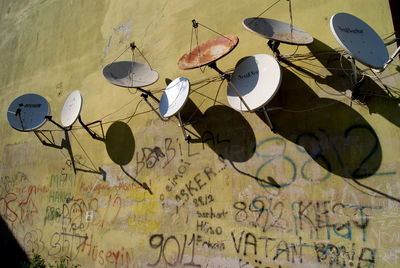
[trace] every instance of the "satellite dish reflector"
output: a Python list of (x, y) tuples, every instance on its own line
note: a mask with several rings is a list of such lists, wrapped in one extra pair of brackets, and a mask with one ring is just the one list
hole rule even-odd
[[(258, 54), (246, 58), (237, 65), (228, 85), (227, 98), (231, 107), (238, 111), (254, 111), (264, 106), (274, 97), (278, 90), (281, 83), (281, 71), (280, 66), (274, 57), (264, 54)], [(234, 90), (233, 87), (235, 87), (240, 95), (249, 107), (251, 109), (248, 110)]]
[(254, 18), (246, 18), (241, 24), (248, 30), (268, 39), (281, 42), (283, 43), (299, 45), (305, 45), (309, 44), (313, 42), (313, 37), (308, 33), (299, 28), (293, 26), (287, 23), (279, 21), (273, 19), (252, 17)]
[(122, 61), (120, 62), (114, 62), (104, 67), (103, 72), (104, 77), (112, 84), (123, 87), (129, 88), (142, 87), (150, 85), (156, 82), (159, 76), (157, 72), (149, 67), (149, 66), (141, 63), (130, 61)]
[(171, 117), (178, 113), (184, 106), (188, 98), (189, 94), (190, 84), (188, 79), (183, 77), (178, 77), (169, 84), (161, 97), (159, 107), (159, 111), (161, 116), (165, 118)]
[(72, 92), (68, 95), (68, 96), (64, 103), (61, 113), (61, 122), (64, 127), (69, 127), (75, 123), (80, 114), (82, 106), (82, 97), (79, 91), (80, 90), (76, 90)]
[(226, 35), (222, 36), (219, 36), (213, 39), (211, 39), (201, 44), (194, 48), (188, 53), (184, 54), (178, 61), (178, 67), (183, 70), (194, 69), (202, 66), (207, 65), (223, 57), (229, 53), (235, 48), (239, 41), (238, 37), (234, 35)]
[(363, 64), (369, 67), (379, 69), (383, 69), (385, 65), (389, 60), (389, 55), (386, 47), (382, 39), (378, 35), (370, 26), (360, 19), (348, 13), (335, 13), (330, 20), (330, 27), (333, 34), (338, 42), (349, 55)]
[(48, 120), (44, 118), (50, 114), (50, 108), (49, 104), (45, 98), (39, 95), (35, 94), (26, 94), (16, 98), (10, 105), (7, 112), (7, 118), (10, 126), (17, 130), (22, 131), (31, 131), (35, 130), (39, 128)]

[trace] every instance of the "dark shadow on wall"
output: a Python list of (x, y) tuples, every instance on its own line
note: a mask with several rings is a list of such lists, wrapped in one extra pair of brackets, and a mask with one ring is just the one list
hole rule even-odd
[[(53, 136), (52, 131), (47, 131), (35, 132), (35, 134), (39, 139), (43, 145), (49, 147), (62, 150), (66, 149), (70, 158), (69, 162), (70, 162), (72, 167), (75, 174), (79, 171), (82, 172), (102, 175), (104, 181), (107, 175), (105, 171), (99, 167), (98, 170), (85, 164), (80, 161), (76, 161), (76, 157), (73, 152), (71, 144), (69, 132), (73, 133), (69, 130), (63, 130), (64, 134), (64, 138), (61, 139), (60, 145), (56, 144)], [(81, 147), (81, 145), (77, 139), (77, 141)], [(43, 134), (48, 132), (48, 135)], [(73, 135), (74, 139), (76, 137)], [(83, 151), (83, 146), (82, 149)]]
[(126, 171), (123, 166), (129, 164), (133, 158), (135, 150), (135, 140), (132, 132), (129, 126), (125, 123), (121, 121), (116, 121), (110, 125), (107, 131), (105, 140), (107, 153), (113, 162), (119, 165), (123, 172), (136, 183), (146, 190), (151, 194), (153, 194), (150, 188), (145, 182), (141, 182)]
[(193, 127), (200, 135), (199, 139), (190, 142), (200, 142), (207, 145), (219, 156), (230, 161), (237, 162), (245, 162), (251, 158), (255, 151), (256, 140), (255, 135), (250, 125), (244, 117), (240, 113), (229, 107), (221, 105), (216, 105), (207, 109), (200, 120), (192, 125)]
[[(358, 84), (357, 89), (358, 93), (353, 97), (360, 102), (361, 105), (366, 105), (368, 108), (370, 113), (375, 113), (379, 114), (395, 125), (400, 127), (400, 106), (399, 108), (400, 99), (392, 94), (389, 88), (379, 85), (370, 76), (364, 76), (363, 80)], [(333, 49), (315, 38), (314, 42), (308, 46), (315, 58), (332, 74), (322, 78), (318, 76), (316, 79), (317, 83), (325, 84), (333, 88), (339, 92), (343, 92), (347, 89), (351, 89), (351, 84), (349, 75), (351, 74), (351, 65), (350, 61)], [(370, 71), (365, 74), (372, 75)]]
[[(370, 180), (378, 180), (377, 172), (381, 165), (382, 159), (382, 150), (379, 139), (374, 130), (363, 117), (347, 105), (332, 99), (319, 98), (309, 86), (293, 73), (282, 67), (283, 77), (282, 84), (278, 93), (271, 103), (270, 107), (282, 107), (282, 109), (270, 112), (270, 116), (275, 126), (276, 133), (298, 145), (299, 152), (307, 153), (315, 163), (326, 170), (326, 175), (332, 173), (344, 178), (353, 180), (356, 184), (392, 200), (400, 202), (400, 200), (365, 184)], [(312, 165), (303, 165), (300, 171), (302, 176), (311, 181), (320, 181), (325, 178), (313, 178), (312, 173)], [(267, 124), (263, 115), (258, 113), (259, 117)]]
[(1, 267), (22, 267), (22, 263), (30, 263), (27, 255), (19, 244), (18, 242), (2, 217), (0, 217), (0, 249)]
[(129, 164), (132, 159), (133, 159), (133, 155), (135, 150), (135, 142), (133, 134), (129, 126), (125, 123), (121, 121), (117, 121), (110, 125), (107, 131), (105, 140), (107, 153), (113, 162), (121, 166)]
[[(81, 161), (76, 161), (76, 157), (73, 152), (70, 139), (69, 132), (71, 131), (64, 131), (65, 135), (65, 139), (63, 139), (63, 141), (62, 145), (68, 152), (73, 169), (75, 174), (79, 171), (80, 172), (95, 174), (101, 175), (103, 179), (104, 180), (105, 180), (107, 175), (105, 171), (100, 167), (97, 170), (95, 166), (91, 167)], [(91, 160), (76, 137), (75, 136), (71, 130), (72, 137), (73, 136), (74, 137), (76, 141), (84, 152), (91, 163), (93, 164)]]
[(191, 125), (196, 124), (203, 119), (203, 114), (196, 105), (189, 97), (188, 99), (184, 106), (180, 112), (181, 117), (184, 124)]
[(235, 162), (245, 162), (252, 158), (255, 152), (256, 140), (255, 135), (250, 125), (242, 114), (229, 107), (221, 105), (212, 106), (203, 114), (193, 102), (189, 99), (181, 113), (182, 118), (184, 122), (190, 122), (192, 126), (197, 133), (190, 132), (192, 137), (189, 143), (203, 143), (203, 149), (206, 143), (220, 158), (228, 161), (237, 173), (251, 178), (262, 184), (280, 188), (279, 184), (270, 176), (265, 180), (238, 168)]
[[(275, 127), (275, 131), (282, 136), (300, 146), (299, 150), (304, 150), (322, 167), (328, 171), (344, 178), (363, 179), (374, 175), (381, 165), (382, 153), (380, 142), (374, 130), (363, 117), (347, 105), (332, 99), (319, 98), (310, 87), (294, 74), (286, 69), (282, 68), (283, 76), (282, 84), (276, 96), (271, 103), (271, 107), (282, 107), (282, 110), (272, 111), (270, 115)], [(264, 120), (263, 114), (259, 114), (260, 118)]]

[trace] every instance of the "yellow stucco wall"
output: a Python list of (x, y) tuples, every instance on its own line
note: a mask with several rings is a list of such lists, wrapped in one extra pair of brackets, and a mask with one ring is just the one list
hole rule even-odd
[[(269, 106), (278, 108), (268, 113), (277, 130), (272, 132), (260, 113), (237, 113), (226, 104), (226, 81), (214, 101), (220, 82), (212, 69), (182, 71), (177, 68), (177, 59), (190, 48), (191, 22), (193, 18), (220, 33), (238, 35), (239, 45), (217, 64), (223, 70), (232, 70), (240, 58), (261, 53), (271, 54), (264, 39), (244, 29), (240, 23), (243, 19), (257, 15), (273, 2), (254, 0), (193, 1), (161, 0), (145, 1), (19, 0), (0, 2), (0, 90), (1, 94), (0, 147), (0, 214), (26, 253), (35, 251), (51, 262), (67, 255), (84, 267), (304, 267), (396, 267), (400, 265), (399, 174), (400, 139), (399, 76), (398, 59), (377, 77), (368, 71), (362, 90), (363, 98), (350, 102), (349, 79), (341, 68), (349, 69), (349, 61), (339, 55), (339, 46), (330, 31), (328, 18), (336, 12), (352, 13), (365, 21), (384, 38), (393, 39), (393, 27), (388, 1), (357, 0), (347, 1), (305, 0), (292, 2), (294, 24), (312, 34), (316, 41), (308, 47), (280, 46), (281, 54), (293, 54), (291, 64), (281, 63), (283, 76), (281, 88)], [(7, 107), (14, 98), (25, 93), (41, 94), (50, 102), (52, 116), (57, 122), (65, 98), (75, 89), (81, 90), (84, 101), (81, 116), (86, 123), (102, 119), (105, 133), (116, 120), (116, 133), (105, 142), (93, 140), (77, 123), (69, 136), (76, 167), (85, 170), (74, 173), (68, 151), (42, 146), (33, 133), (18, 132), (9, 127), (6, 118)], [(148, 88), (160, 97), (168, 79), (184, 76), (192, 82), (191, 103), (183, 114), (195, 123), (187, 128), (200, 138), (187, 145), (174, 118), (164, 123), (141, 101), (140, 92), (110, 85), (102, 76), (103, 67), (117, 58), (133, 40), (161, 78)], [(262, 16), (289, 22), (288, 1), (282, 1)], [(122, 168), (110, 158), (108, 151), (117, 150), (118, 141), (122, 149), (116, 157), (124, 157), (124, 152), (133, 152), (133, 159)], [(66, 135), (48, 122), (41, 129), (52, 129), (56, 143), (60, 144)], [(199, 27), (199, 41), (217, 37), (215, 33)], [(126, 173), (149, 186), (153, 195), (132, 181)], [(131, 60), (132, 54), (128, 51), (117, 60)], [(106, 178), (88, 171), (103, 169)], [(146, 62), (136, 51), (134, 60)], [(393, 43), (387, 48), (391, 54), (396, 49)]]

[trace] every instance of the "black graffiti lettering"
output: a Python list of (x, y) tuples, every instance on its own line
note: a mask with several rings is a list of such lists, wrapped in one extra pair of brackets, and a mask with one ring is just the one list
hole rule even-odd
[[(193, 199), (193, 203), (194, 203), (196, 207), (205, 206), (215, 201), (214, 197), (210, 194), (205, 194), (207, 195), (197, 197)], [(202, 213), (198, 211), (197, 212), (198, 217), (211, 218), (220, 218), (225, 217), (226, 214), (224, 213), (216, 213), (218, 214), (213, 213), (213, 209), (214, 208), (210, 207), (211, 212), (209, 213), (206, 212)]]
[(341, 265), (344, 267), (346, 267), (347, 263), (346, 260), (347, 260), (349, 265), (352, 266), (353, 266), (354, 262), (355, 252), (355, 243), (352, 243), (352, 247), (350, 251), (351, 252), (347, 251), (346, 247), (342, 246), (338, 247), (339, 250), (342, 257), (342, 260)]
[(364, 267), (363, 263), (367, 263), (368, 265), (368, 267), (373, 267), (375, 263), (376, 249), (364, 248), (363, 247), (361, 253), (359, 257), (359, 261), (357, 267), (358, 268)]
[(25, 234), (23, 242), (24, 244), (25, 249), (27, 252), (31, 252), (40, 253), (44, 250), (45, 246), (45, 245), (42, 239), (43, 239), (43, 235), (42, 231), (38, 229), (33, 229), (35, 230), (30, 231)]
[[(310, 231), (310, 237), (314, 236), (313, 235), (313, 231), (319, 232), (318, 231), (318, 230), (315, 226), (313, 221), (311, 219), (306, 213), (308, 213), (307, 208), (308, 210), (311, 206), (313, 202), (312, 201), (308, 202), (308, 204), (303, 206), (303, 201), (299, 201), (301, 202), (296, 202), (292, 203), (292, 211), (296, 213), (293, 216), (296, 226), (296, 234), (298, 233), (297, 224), (298, 221), (299, 223), (299, 230), (304, 230), (303, 222), (306, 221), (311, 228)], [(294, 210), (295, 204), (299, 205), (297, 211)], [(318, 237), (318, 232), (317, 235)]]
[[(310, 225), (314, 225), (312, 221), (306, 214), (306, 210), (310, 207), (312, 203), (311, 201), (306, 205), (302, 209), (303, 203), (304, 202), (300, 201), (299, 206), (298, 212), (298, 216), (300, 221), (300, 230), (304, 229), (303, 228), (303, 219), (307, 220), (307, 221)], [(314, 228), (315, 230), (315, 227)]]
[(187, 167), (184, 165), (182, 165), (178, 167), (178, 171), (180, 174), (184, 174), (186, 171)]
[(286, 253), (286, 259), (289, 263), (289, 257), (290, 253), (288, 245), (286, 241), (281, 240), (278, 245), (276, 252), (276, 254), (273, 258), (273, 260), (276, 260), (282, 253)]
[[(205, 143), (210, 142), (208, 141), (212, 141), (213, 146), (215, 146), (214, 136), (212, 132), (208, 131), (204, 131), (201, 137), (202, 144), (203, 146), (203, 151), (205, 148)], [(210, 137), (207, 137), (208, 136)]]
[(331, 202), (329, 201), (324, 201), (321, 206), (321, 202), (316, 202), (315, 207), (314, 205), (315, 215), (316, 230), (325, 229), (327, 233), (326, 236), (329, 240), (331, 236), (329, 227), (333, 227), (330, 223), (328, 204)]
[(180, 192), (181, 196), (184, 196), (185, 198), (184, 202), (185, 201), (188, 201), (189, 200), (189, 196), (188, 193), (186, 193), (185, 189), (181, 189)]
[(199, 232), (205, 232), (203, 233), (214, 235), (214, 234), (219, 235), (223, 234), (221, 233), (223, 232), (221, 227), (220, 226), (214, 227), (210, 225), (208, 221), (197, 221), (196, 230)]
[(265, 247), (264, 249), (265, 253), (265, 257), (268, 258), (268, 243), (269, 245), (268, 241), (273, 241), (277, 240), (275, 238), (265, 237), (259, 237), (260, 238), (258, 239), (265, 240)]
[[(160, 263), (161, 259), (169, 266), (175, 266), (179, 264), (183, 264), (183, 266), (187, 266), (192, 267), (201, 268), (201, 264), (196, 264), (194, 260), (195, 254), (196, 239), (196, 235), (192, 233), (192, 237), (189, 243), (187, 243), (187, 234), (184, 235), (183, 243), (181, 244), (177, 237), (174, 235), (167, 236), (165, 240), (163, 234), (155, 234), (150, 237), (149, 242), (151, 248), (158, 250), (158, 255), (156, 261), (153, 263), (148, 263), (148, 266), (156, 266)], [(190, 262), (183, 263), (183, 256), (184, 256), (186, 247), (191, 245), (191, 258)]]
[[(204, 195), (205, 198), (201, 197), (195, 197), (195, 195), (207, 185), (208, 181), (200, 177), (206, 175), (210, 182), (212, 175), (216, 175), (212, 169), (208, 167), (204, 168), (202, 173), (198, 173), (191, 179), (185, 182), (181, 189), (178, 189), (176, 195), (175, 193), (175, 198), (178, 203), (180, 200), (187, 201), (191, 198), (193, 198), (193, 202), (197, 208), (198, 207), (210, 203), (214, 201), (214, 197), (211, 195)], [(176, 187), (178, 187), (177, 179), (172, 179), (172, 181), (169, 179), (172, 185), (167, 185), (166, 188), (167, 191), (172, 191)], [(179, 178), (176, 175), (175, 178)], [(184, 176), (178, 176), (182, 178)]]
[(233, 240), (234, 245), (237, 253), (239, 254), (240, 252), (241, 247), (242, 243), (242, 240), (244, 232), (243, 230), (240, 235), (240, 238), (237, 244), (236, 239), (234, 232), (231, 232), (231, 236)]
[(152, 266), (156, 266), (160, 261), (162, 256), (163, 248), (164, 237), (163, 234), (155, 234), (150, 237), (149, 242), (150, 246), (154, 249), (158, 249), (159, 247), (159, 251), (157, 259), (154, 263), (150, 264), (150, 263), (147, 265)]
[(202, 183), (201, 180), (201, 178), (197, 178), (201, 175), (199, 173), (194, 176), (194, 180), (197, 184), (200, 190), (201, 189), (206, 185), (206, 183)]
[[(191, 149), (192, 143), (187, 143), (188, 153), (188, 157), (192, 157), (196, 155), (199, 155), (200, 153), (201, 152), (191, 153)], [(204, 150), (204, 147), (203, 148)]]
[(329, 257), (329, 263), (330, 265), (335, 264), (339, 264), (339, 260), (338, 258), (340, 254), (339, 250), (336, 246), (332, 244), (328, 244), (325, 248), (325, 255), (326, 253)]
[(211, 177), (214, 176), (214, 177), (218, 175), (211, 169), (213, 168), (207, 167), (204, 169), (204, 174), (206, 175), (209, 180), (210, 181), (211, 181)]
[(50, 221), (58, 220), (61, 216), (61, 213), (60, 208), (56, 208), (51, 206), (47, 206), (46, 209), (46, 211), (45, 222)]
[(136, 174), (139, 174), (145, 166), (145, 156), (143, 153), (141, 158), (139, 161), (139, 152), (137, 152), (136, 155)]
[(176, 149), (171, 146), (172, 144), (172, 139), (170, 138), (165, 138), (164, 144), (165, 150), (166, 161), (162, 168), (164, 168), (175, 158), (176, 154)]
[(253, 253), (256, 257), (257, 253), (257, 240), (255, 236), (251, 233), (247, 233), (245, 237), (244, 248), (244, 254), (246, 257), (247, 253), (247, 246), (253, 246), (254, 251), (253, 252)]
[[(174, 236), (170, 236), (165, 240), (164, 245), (162, 248), (162, 252), (163, 258), (166, 264), (171, 266), (175, 266), (178, 263), (180, 255), (181, 247), (180, 249), (180, 244), (176, 237)], [(174, 259), (173, 263), (169, 258), (168, 260), (166, 252), (166, 248), (168, 248), (168, 242), (171, 241), (175, 241), (175, 242), (177, 246), (177, 253), (175, 257), (172, 259)]]
[[(198, 188), (192, 186), (192, 181), (190, 180), (189, 182), (185, 184), (185, 186), (187, 190), (191, 197), (193, 197), (193, 191), (197, 192), (198, 190)], [(196, 176), (199, 175), (198, 173)]]
[(77, 233), (56, 232), (51, 236), (50, 243), (49, 256), (55, 256), (59, 257), (66, 254), (73, 259), (77, 256), (82, 245), (84, 245), (88, 239), (88, 235), (81, 235)]

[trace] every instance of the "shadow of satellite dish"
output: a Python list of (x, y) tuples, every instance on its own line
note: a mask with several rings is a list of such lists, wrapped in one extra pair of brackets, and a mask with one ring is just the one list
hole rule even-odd
[[(298, 145), (297, 150), (301, 153), (306, 153), (312, 158), (305, 161), (299, 171), (304, 179), (314, 182), (326, 180), (332, 173), (355, 183), (356, 185), (399, 203), (400, 199), (371, 186), (369, 182), (376, 182), (386, 175), (395, 175), (397, 171), (385, 170), (378, 172), (382, 163), (383, 153), (379, 137), (371, 125), (357, 112), (347, 105), (335, 100), (326, 98), (319, 98), (305, 82), (288, 70), (283, 69), (285, 78), (278, 93), (273, 102), (284, 108), (279, 114), (275, 113), (274, 119), (277, 123), (277, 133)], [(326, 171), (318, 176), (313, 171), (313, 161)], [(293, 112), (297, 110), (303, 112)]]
[(135, 149), (135, 142), (133, 134), (130, 127), (125, 123), (121, 121), (116, 121), (111, 125), (107, 131), (105, 140), (107, 152), (110, 157), (114, 163), (118, 164), (123, 172), (131, 179), (137, 184), (147, 191), (151, 194), (153, 194), (149, 186), (144, 182), (139, 181), (136, 177), (132, 176), (123, 166), (129, 164), (133, 157)]
[(208, 145), (216, 154), (228, 160), (235, 162), (246, 162), (252, 157), (255, 151), (256, 141), (255, 135), (250, 125), (244, 117), (240, 113), (229, 107), (220, 105), (209, 107), (205, 112), (202, 120), (199, 123), (192, 125), (201, 136), (201, 142)]
[(372, 126), (357, 112), (347, 105), (335, 100), (317, 96), (309, 86), (292, 72), (282, 68), (283, 74), (281, 89), (271, 103), (272, 106), (284, 107), (282, 111), (271, 113), (274, 121), (276, 121), (276, 132), (283, 137), (298, 145), (299, 153), (306, 153), (321, 167), (325, 169), (325, 173), (319, 177), (313, 176), (312, 163), (302, 166), (300, 171), (303, 177), (313, 181), (321, 181), (327, 178), (330, 172), (341, 177), (355, 180), (366, 179), (375, 175), (381, 166), (383, 154), (379, 138)]
[(135, 148), (135, 142), (133, 134), (130, 127), (125, 123), (121, 121), (117, 121), (112, 124), (107, 131), (105, 140), (107, 152), (112, 161), (117, 164), (121, 166), (126, 165), (132, 160), (134, 154)]

